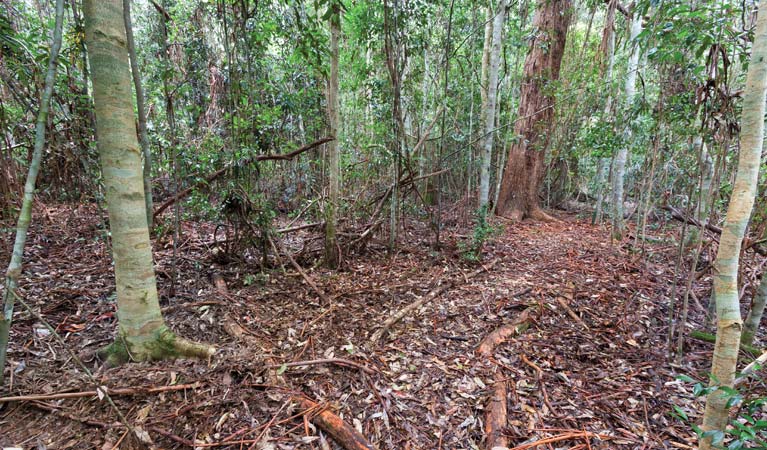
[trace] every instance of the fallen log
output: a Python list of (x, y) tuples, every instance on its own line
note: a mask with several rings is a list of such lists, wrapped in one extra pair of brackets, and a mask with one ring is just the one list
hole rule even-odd
[[(319, 413), (306, 417), (320, 428), (329, 434), (339, 444), (344, 448), (348, 450), (375, 450), (374, 446), (354, 428), (345, 422), (338, 416), (325, 408), (321, 408)], [(319, 404), (305, 397), (298, 397), (297, 400), (302, 408), (311, 411), (315, 411), (320, 408)]]
[[(491, 450), (497, 447), (507, 448), (509, 441), (503, 432), (507, 425), (507, 380), (499, 369), (494, 373), (494, 384), (492, 393), (486, 409), (484, 428), (486, 438), (485, 443), (485, 449)], [(511, 322), (503, 325), (489, 334), (482, 340), (477, 348), (476, 353), (484, 359), (491, 359), (496, 347), (511, 337), (519, 335), (527, 329), (532, 321), (533, 315), (538, 309), (536, 305), (527, 308)]]
[(334, 137), (326, 137), (319, 140), (303, 146), (298, 149), (288, 153), (276, 155), (259, 155), (252, 158), (248, 158), (238, 161), (234, 164), (230, 164), (207, 175), (201, 180), (182, 190), (166, 201), (154, 211), (153, 216), (155, 218), (176, 202), (188, 196), (193, 190), (208, 184), (220, 177), (235, 165), (242, 165), (251, 163), (256, 161), (277, 160), (289, 160), (300, 154), (318, 147), (335, 139)]
[[(713, 334), (698, 330), (692, 330), (690, 333), (690, 337), (702, 341), (711, 343), (715, 343), (717, 337)], [(764, 352), (758, 348), (742, 343), (740, 345), (740, 349), (754, 356), (759, 355)]]
[[(448, 281), (434, 289), (424, 296), (406, 306), (397, 312), (384, 322), (382, 326), (371, 335), (370, 341), (375, 344), (379, 342), (385, 333), (395, 324), (410, 313), (423, 305), (429, 303), (456, 284), (454, 281)], [(468, 280), (481, 273), (490, 270), (498, 261), (498, 259), (491, 261), (487, 266), (484, 266), (465, 276), (463, 281), (468, 282)]]

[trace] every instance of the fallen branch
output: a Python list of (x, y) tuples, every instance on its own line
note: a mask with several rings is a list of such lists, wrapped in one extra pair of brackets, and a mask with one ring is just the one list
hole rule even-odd
[(349, 360), (341, 358), (326, 358), (328, 359), (323, 359), (300, 361), (278, 364), (272, 364), (265, 367), (269, 369), (277, 368), (281, 369), (283, 368), (325, 364), (334, 364), (342, 366), (348, 366), (356, 368), (371, 375), (376, 373), (374, 370), (362, 364)]
[[(142, 387), (111, 389), (107, 389), (105, 392), (112, 396), (130, 396), (146, 394), (153, 394), (165, 392), (199, 388), (201, 384), (198, 382), (189, 384), (168, 386), (152, 387)], [(14, 402), (19, 401), (35, 401), (61, 399), (79, 398), (88, 397), (96, 397), (100, 394), (95, 390), (91, 391), (67, 392), (60, 393), (4, 397), (0, 398), (0, 403)]]
[[(713, 334), (698, 330), (694, 330), (690, 332), (690, 337), (702, 341), (706, 342), (715, 343), (717, 337)], [(759, 355), (763, 353), (763, 351), (753, 346), (742, 343), (740, 343), (740, 350), (744, 351), (752, 355)]]
[(568, 440), (596, 438), (603, 440), (610, 439), (610, 436), (602, 435), (586, 431), (573, 431), (571, 432), (567, 432), (554, 436), (541, 439), (537, 441), (524, 444), (512, 448), (509, 450), (526, 450), (553, 443)]
[[(370, 339), (371, 343), (378, 343), (386, 332), (395, 324), (413, 311), (430, 302), (455, 285), (454, 281), (448, 281), (434, 289), (424, 296), (406, 306), (387, 319), (378, 330), (373, 333)], [(465, 282), (477, 275), (481, 273), (489, 270), (499, 261), (495, 259), (486, 266), (480, 268), (469, 274), (464, 277)]]
[[(494, 375), (494, 383), (493, 392), (486, 408), (484, 431), (486, 436), (485, 449), (490, 450), (496, 447), (508, 448), (508, 439), (503, 432), (507, 427), (507, 389), (506, 380), (501, 371), (497, 370)], [(486, 336), (480, 343), (476, 351), (478, 355), (486, 359), (491, 359), (496, 347), (511, 337), (518, 335), (525, 331), (532, 321), (532, 315), (537, 311), (537, 307), (533, 306), (526, 309), (510, 323), (501, 326)]]
[[(308, 275), (295, 260), (292, 256), (289, 251), (283, 250), (285, 254), (288, 258), (292, 266), (297, 270), (304, 280), (317, 294), (323, 303), (323, 304), (327, 305), (331, 304), (327, 297), (324, 293), (313, 281)], [(274, 243), (270, 235), (269, 240), (275, 248), (279, 248)]]
[(190, 194), (193, 190), (210, 183), (220, 177), (235, 165), (245, 165), (256, 161), (275, 160), (289, 160), (307, 151), (311, 150), (335, 139), (334, 137), (326, 137), (319, 140), (303, 146), (298, 149), (288, 153), (276, 155), (259, 155), (252, 158), (247, 158), (228, 165), (209, 174), (199, 181), (178, 193), (166, 201), (154, 211), (153, 217), (157, 217), (169, 207), (179, 200), (184, 198)]
[(735, 383), (736, 385), (748, 378), (749, 375), (756, 370), (764, 366), (767, 361), (767, 350), (764, 353), (745, 367), (741, 372), (740, 376), (736, 379)]
[[(308, 417), (313, 423), (333, 437), (335, 441), (347, 450), (375, 450), (374, 446), (354, 428), (345, 422), (338, 416), (324, 408), (318, 413)], [(321, 405), (305, 397), (295, 398), (300, 404), (302, 408), (310, 410), (317, 410)]]
[(589, 326), (573, 311), (564, 299), (564, 298), (557, 296), (556, 300), (559, 304), (566, 312), (571, 318), (587, 330), (590, 330)]
[[(661, 209), (671, 212), (671, 217), (678, 221), (684, 222), (702, 229), (703, 228), (718, 235), (722, 234), (722, 228), (708, 222), (706, 222), (705, 226), (693, 217), (688, 216), (681, 211), (669, 205), (662, 205)], [(759, 240), (755, 241), (750, 241), (747, 236), (743, 241), (743, 250), (753, 249), (754, 251), (762, 256), (767, 256), (767, 248), (761, 245), (762, 241)]]

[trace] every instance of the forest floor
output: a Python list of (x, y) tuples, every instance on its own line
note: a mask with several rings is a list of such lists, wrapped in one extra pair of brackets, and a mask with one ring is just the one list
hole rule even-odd
[[(216, 264), (212, 224), (184, 222), (177, 258), (178, 281), (171, 299), (169, 289), (173, 250), (169, 243), (155, 243), (157, 273), (167, 322), (179, 335), (215, 345), (218, 353), (209, 361), (182, 360), (101, 368), (92, 354), (113, 339), (116, 327), (113, 273), (96, 209), (55, 206), (38, 208), (28, 243), (21, 293), (64, 337), (65, 349), (33, 316), (19, 307), (12, 330), (9, 360), (13, 374), (2, 396), (91, 391), (95, 388), (67, 351), (74, 350), (95, 372), (97, 383), (111, 391), (118, 410), (135, 426), (147, 432), (159, 448), (304, 449), (341, 448), (307, 421), (295, 396), (300, 393), (330, 408), (381, 449), (483, 449), (483, 421), (496, 370), (501, 372), (509, 384), (507, 436), (513, 449), (694, 449), (694, 432), (672, 414), (675, 404), (696, 421), (703, 403), (692, 395), (692, 386), (675, 378), (680, 373), (705, 381), (712, 344), (688, 341), (683, 365), (671, 366), (666, 360), (667, 307), (672, 285), (676, 250), (674, 229), (656, 232), (662, 243), (648, 244), (645, 252), (632, 252), (622, 243), (611, 244), (607, 230), (571, 215), (559, 214), (560, 222), (508, 224), (485, 248), (482, 265), (497, 261), (488, 271), (467, 277), (481, 265), (464, 262), (454, 244), (472, 231), (459, 225), (445, 232), (448, 250), (438, 255), (429, 249), (429, 228), (410, 222), (401, 236), (400, 251), (390, 258), (380, 246), (372, 245), (365, 254), (347, 256), (340, 271), (304, 267), (330, 304), (326, 304), (290, 265), (260, 274), (257, 263)], [(126, 433), (113, 409), (95, 394), (74, 398), (0, 403), (0, 446), (112, 449)], [(535, 304), (540, 308), (530, 329), (498, 346), (491, 361), (474, 352), (484, 336)], [(368, 339), (391, 314), (447, 281), (455, 285), (393, 326), (377, 345)], [(339, 357), (354, 362), (287, 366), (283, 363)], [(697, 298), (706, 298), (711, 280), (704, 276), (695, 286)], [(701, 329), (703, 311), (692, 302), (690, 324)], [(299, 233), (282, 241), (294, 248), (311, 235)], [(0, 261), (7, 261), (10, 239), (1, 240)], [(226, 290), (210, 281), (219, 273), (227, 285)]]

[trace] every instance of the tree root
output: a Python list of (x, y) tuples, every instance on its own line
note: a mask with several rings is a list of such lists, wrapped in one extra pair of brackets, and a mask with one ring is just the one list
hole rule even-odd
[(215, 348), (206, 344), (197, 343), (177, 336), (164, 325), (159, 327), (147, 337), (127, 339), (121, 336), (110, 345), (98, 351), (98, 356), (111, 368), (128, 362), (155, 361), (182, 358), (195, 358), (206, 359), (212, 357), (215, 352)]
[[(508, 440), (502, 431), (507, 427), (507, 381), (500, 370), (496, 370), (494, 377), (494, 384), (492, 394), (486, 408), (484, 432), (486, 437), (485, 449), (490, 450), (497, 447), (508, 448)], [(532, 315), (539, 310), (535, 305), (525, 310), (510, 323), (501, 326), (486, 336), (480, 343), (476, 351), (477, 354), (485, 359), (491, 359), (496, 347), (511, 337), (521, 334), (528, 328), (533, 319)]]
[[(315, 424), (333, 437), (334, 440), (344, 448), (348, 450), (375, 450), (374, 446), (354, 428), (345, 422), (340, 417), (326, 409), (323, 409), (318, 413), (308, 418)], [(316, 411), (320, 406), (315, 402), (305, 397), (295, 398), (300, 403), (301, 407), (310, 411)]]

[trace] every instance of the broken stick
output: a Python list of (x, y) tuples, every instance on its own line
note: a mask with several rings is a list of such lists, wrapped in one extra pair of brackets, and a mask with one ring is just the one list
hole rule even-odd
[[(456, 284), (454, 281), (448, 281), (434, 289), (424, 296), (406, 306), (387, 319), (379, 329), (373, 333), (370, 339), (371, 343), (378, 343), (386, 332), (396, 323), (413, 311), (425, 304), (429, 303)], [(499, 260), (495, 259), (486, 266), (484, 266), (465, 276), (465, 282), (477, 275), (483, 272), (490, 270)]]

